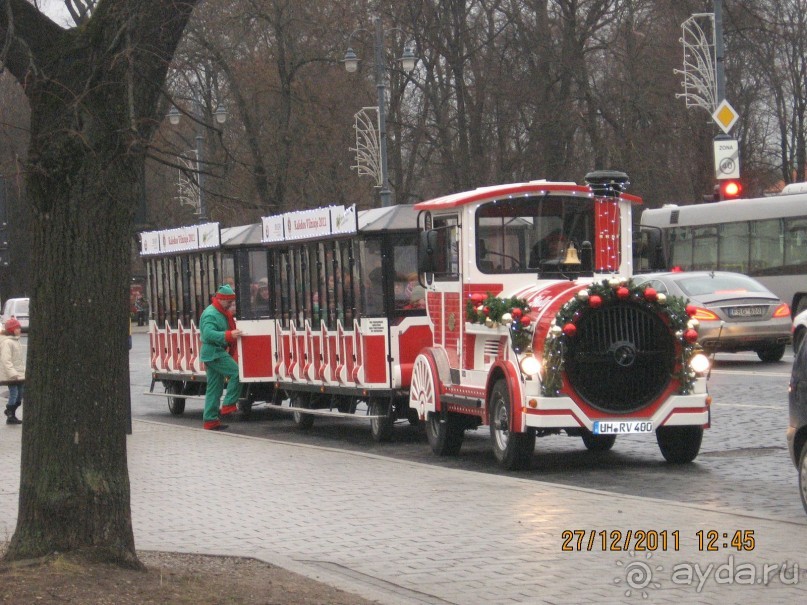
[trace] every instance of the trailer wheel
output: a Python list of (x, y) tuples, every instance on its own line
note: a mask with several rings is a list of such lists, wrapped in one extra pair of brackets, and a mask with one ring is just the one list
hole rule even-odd
[(611, 449), (616, 441), (616, 434), (604, 435), (595, 434), (584, 428), (581, 433), (582, 440), (586, 448), (591, 451), (607, 451)]
[(420, 424), (420, 420), (419, 415), (416, 409), (410, 407), (407, 410), (407, 419), (410, 425), (416, 427)]
[(656, 429), (657, 440), (661, 453), (667, 462), (677, 464), (689, 463), (695, 459), (699, 452), (703, 435), (703, 427), (697, 426), (666, 426)]
[(375, 442), (389, 442), (392, 438), (394, 421), (390, 414), (389, 404), (384, 403), (376, 398), (372, 398), (369, 403), (369, 407), (368, 411), (370, 416), (382, 416), (378, 418), (371, 418), (371, 434)]
[(495, 383), (491, 394), (490, 405), (490, 429), (493, 445), (493, 452), (498, 462), (507, 470), (516, 470), (529, 468), (535, 446), (535, 433), (531, 429), (524, 433), (513, 433), (510, 429), (510, 402), (509, 391), (505, 381), (501, 379)]
[[(169, 410), (172, 415), (181, 415), (184, 413), (186, 401), (184, 397), (167, 397)], [(174, 395), (181, 395), (183, 392), (183, 387), (181, 382), (170, 382), (166, 384), (165, 392)]]
[(251, 416), (253, 404), (253, 400), (248, 398), (242, 398), (237, 401), (237, 406), (242, 415), (242, 420), (248, 420)]
[(451, 414), (447, 414), (447, 418), (443, 419), (440, 412), (431, 412), (427, 414), (426, 423), (426, 432), (429, 443), (434, 453), (439, 456), (453, 456), (459, 454), (464, 437), (464, 429), (463, 425), (457, 417)]
[[(297, 427), (302, 430), (307, 430), (313, 427), (314, 421), (314, 415), (301, 412), (295, 410), (293, 413), (293, 420)], [(292, 408), (302, 408), (304, 409), (309, 407), (309, 401), (302, 395), (296, 394), (292, 396)]]

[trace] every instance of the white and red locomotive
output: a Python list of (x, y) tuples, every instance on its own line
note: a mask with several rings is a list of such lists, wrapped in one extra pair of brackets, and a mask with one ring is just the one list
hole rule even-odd
[(654, 432), (666, 460), (685, 463), (697, 457), (704, 428), (709, 424), (709, 401), (703, 376), (708, 362), (697, 347), (697, 322), (688, 318), (683, 302), (632, 284), (631, 207), (641, 199), (622, 193), (627, 179), (621, 173), (601, 172), (589, 175), (586, 185), (540, 181), (483, 188), (415, 204), (363, 211), (341, 206), (299, 211), (262, 219), (262, 224), (220, 229), (216, 223), (142, 234), (141, 252), (148, 269), (153, 384), (164, 384), (172, 413), (182, 413), (186, 399), (204, 392), (204, 368), (197, 356), (199, 337), (196, 322), (217, 282), (231, 282), (236, 289), (239, 338), (238, 361), (244, 386), (242, 407), (247, 413), (256, 400), (292, 407), (297, 423), (308, 428), (318, 414), (354, 415), (360, 409), (370, 418), (374, 439), (390, 439), (396, 418), (424, 421), (429, 442), (436, 455), (451, 455), (459, 452), (465, 431), (488, 424), (497, 461), (511, 470), (529, 465), (537, 436), (564, 432), (581, 437), (589, 449), (609, 450), (618, 434)]

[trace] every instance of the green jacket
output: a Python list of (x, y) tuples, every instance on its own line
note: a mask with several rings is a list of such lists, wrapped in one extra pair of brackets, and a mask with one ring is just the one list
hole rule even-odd
[(200, 354), (200, 358), (202, 362), (208, 362), (229, 355), (228, 350), (229, 343), (226, 338), (229, 329), (227, 319), (215, 306), (211, 304), (205, 309), (200, 318), (199, 324), (202, 344)]

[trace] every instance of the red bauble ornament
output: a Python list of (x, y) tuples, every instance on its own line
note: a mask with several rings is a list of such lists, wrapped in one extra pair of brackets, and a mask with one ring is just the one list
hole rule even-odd
[(520, 322), (522, 326), (527, 326), (530, 324), (530, 320), (531, 321), (529, 316), (523, 316), (522, 318), (521, 316)]
[(650, 287), (646, 288), (644, 292), (644, 296), (647, 301), (652, 302), (656, 300), (657, 298), (657, 291), (653, 288)]
[(689, 343), (695, 343), (698, 338), (698, 332), (694, 329), (690, 328), (685, 330), (683, 335), (685, 340)]
[(483, 312), (486, 316), (487, 315), (490, 313), (490, 309), (488, 306), (484, 306), (483, 308)]
[(618, 298), (622, 300), (627, 299), (630, 295), (630, 290), (623, 286), (617, 289), (616, 293)]
[(470, 296), (471, 301), (475, 303), (480, 303), (485, 300), (486, 296), (480, 293), (475, 293)]
[(515, 308), (511, 310), (511, 314), (513, 318), (517, 319), (521, 317), (523, 313), (521, 309), (519, 308)]
[(589, 306), (592, 308), (596, 309), (601, 307), (602, 305), (602, 298), (598, 295), (593, 295), (589, 297)]
[(577, 330), (576, 325), (572, 323), (568, 323), (563, 326), (562, 330), (565, 335), (571, 337), (575, 335)]
[(695, 305), (689, 304), (684, 308), (686, 312), (689, 317), (693, 317), (697, 312), (697, 308)]

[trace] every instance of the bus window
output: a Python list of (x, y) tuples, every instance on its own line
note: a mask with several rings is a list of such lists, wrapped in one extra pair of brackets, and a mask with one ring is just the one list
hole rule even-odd
[(693, 249), (692, 266), (693, 270), (708, 270), (713, 269), (717, 264), (717, 226), (704, 226), (695, 228), (692, 233), (693, 237)]
[(758, 272), (771, 273), (777, 273), (781, 271), (784, 256), (782, 230), (782, 221), (778, 219), (756, 221), (752, 226), (751, 249), (751, 275)]
[(678, 267), (683, 270), (692, 270), (692, 239), (689, 227), (677, 227), (669, 230), (670, 261), (671, 267)]
[(792, 267), (801, 267), (802, 271), (807, 265), (807, 218), (804, 217), (785, 219), (785, 239), (784, 243), (785, 253), (785, 265)]
[(721, 224), (718, 228), (718, 255), (719, 263), (718, 268), (722, 270), (743, 273), (747, 273), (749, 268), (749, 224), (745, 222)]

